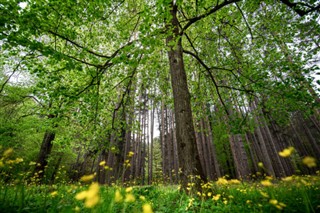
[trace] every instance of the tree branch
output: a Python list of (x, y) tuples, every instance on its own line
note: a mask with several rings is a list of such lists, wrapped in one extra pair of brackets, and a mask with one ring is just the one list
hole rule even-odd
[(104, 58), (110, 58), (110, 56), (102, 55), (104, 54), (97, 53), (93, 51), (88, 49), (89, 48), (86, 48), (79, 44), (74, 41), (73, 41), (66, 37), (50, 30), (48, 32), (65, 40), (82, 49), (96, 56)]
[(237, 2), (242, 0), (226, 0), (222, 3), (212, 7), (209, 11), (203, 14), (190, 19), (189, 20), (187, 24), (182, 28), (181, 33), (182, 34), (193, 24), (202, 19), (205, 18), (210, 15), (214, 13), (225, 6), (229, 5), (229, 4)]
[[(301, 2), (291, 2), (288, 0), (280, 0), (281, 2), (289, 7), (295, 11), (295, 12), (301, 16), (303, 16), (307, 14), (312, 12), (317, 11), (319, 12), (320, 6), (320, 4), (316, 6), (312, 6)], [(303, 5), (302, 6), (310, 8), (309, 10), (305, 10), (298, 8), (299, 5)]]

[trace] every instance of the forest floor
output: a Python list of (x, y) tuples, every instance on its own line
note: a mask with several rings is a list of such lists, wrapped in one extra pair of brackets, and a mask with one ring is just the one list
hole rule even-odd
[[(293, 176), (277, 180), (270, 177), (265, 177), (259, 181), (251, 182), (241, 182), (237, 180), (227, 180), (221, 177), (218, 181), (206, 183), (202, 185), (202, 193), (199, 192), (191, 193), (180, 192), (178, 185), (162, 185), (122, 187), (115, 185), (111, 187), (103, 186), (91, 181), (89, 175), (86, 183), (46, 185), (24, 184), (18, 182), (15, 184), (7, 184), (1, 183), (0, 194), (0, 212), (115, 212), (142, 212), (146, 213), (157, 212), (259, 212), (320, 212), (320, 178), (319, 173), (314, 176)], [(191, 182), (189, 190), (193, 190)]]

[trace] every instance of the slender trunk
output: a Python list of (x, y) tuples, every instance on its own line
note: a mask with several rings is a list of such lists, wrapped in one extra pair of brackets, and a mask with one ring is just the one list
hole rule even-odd
[(52, 131), (47, 130), (45, 133), (41, 146), (37, 161), (35, 162), (37, 163), (33, 173), (35, 178), (39, 181), (42, 182), (43, 182), (44, 175), (45, 169), (48, 163), (48, 158), (51, 153), (53, 143), (52, 143), (55, 138), (55, 133)]

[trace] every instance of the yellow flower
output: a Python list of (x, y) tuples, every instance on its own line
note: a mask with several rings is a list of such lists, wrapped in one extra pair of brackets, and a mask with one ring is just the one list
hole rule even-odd
[(293, 179), (293, 177), (291, 176), (286, 177), (282, 178), (283, 181), (292, 181)]
[(54, 191), (49, 194), (53, 197), (54, 197), (59, 193), (56, 191)]
[(207, 193), (208, 197), (211, 197), (212, 193), (210, 192)]
[(140, 196), (139, 199), (143, 201), (147, 200), (146, 199), (144, 196)]
[(29, 164), (29, 166), (37, 165), (36, 164), (36, 162), (31, 161)]
[(218, 184), (225, 185), (223, 184), (228, 184), (228, 181), (224, 178), (217, 178), (219, 179), (215, 182)]
[(4, 159), (5, 158), (10, 156), (12, 154), (13, 150), (14, 149), (11, 148), (7, 149), (3, 154)]
[(143, 213), (153, 213), (152, 206), (149, 204), (147, 203), (142, 206), (143, 210)]
[(115, 195), (115, 199), (114, 197), (115, 202), (121, 202), (123, 198), (119, 190), (116, 190)]
[(130, 158), (131, 157), (135, 154), (133, 153), (135, 152), (129, 151), (127, 156)]
[(131, 194), (126, 194), (125, 200), (123, 201), (128, 202), (134, 202), (135, 200), (135, 199), (134, 195), (130, 193)]
[(271, 180), (262, 180), (260, 183), (264, 186), (270, 186), (273, 184), (269, 181)]
[(131, 192), (133, 188), (132, 187), (128, 187), (125, 189), (126, 193), (127, 193)]
[(15, 160), (15, 164), (16, 162), (17, 164), (21, 162), (23, 162), (23, 158), (16, 158)]
[(80, 181), (87, 182), (91, 180), (95, 177), (95, 174), (90, 174), (92, 175), (85, 175), (80, 178)]
[(229, 180), (229, 183), (234, 184), (238, 184), (242, 183), (238, 180), (236, 179), (233, 179)]
[(263, 168), (264, 166), (262, 162), (259, 162), (258, 165), (259, 167)]
[(116, 152), (116, 147), (112, 146), (111, 148), (111, 152), (114, 152), (112, 153)]
[(246, 204), (250, 204), (251, 202), (252, 201), (248, 200), (247, 199)]
[(216, 194), (218, 195), (213, 196), (212, 200), (216, 201), (220, 199), (219, 198), (222, 196), (220, 194)]
[(260, 194), (264, 197), (268, 198), (269, 196), (267, 193), (260, 191)]
[(309, 168), (316, 167), (316, 159), (312, 157), (308, 156), (304, 157), (302, 161), (304, 165), (305, 164), (308, 168), (309, 166)]
[(283, 150), (284, 151), (279, 152), (279, 155), (282, 157), (288, 157), (293, 153), (294, 149), (293, 147), (289, 147)]
[(272, 200), (269, 200), (269, 203), (273, 205), (277, 205), (278, 203), (278, 201), (274, 199), (270, 199)]
[(100, 200), (99, 193), (99, 184), (97, 183), (92, 183), (89, 188), (88, 190), (78, 193), (75, 197), (78, 200), (85, 200), (85, 205), (87, 208), (91, 208), (98, 204), (99, 200)]
[(101, 161), (99, 164), (101, 166), (103, 166), (107, 163), (105, 161)]
[(229, 201), (225, 200), (223, 202), (226, 206), (228, 202)]

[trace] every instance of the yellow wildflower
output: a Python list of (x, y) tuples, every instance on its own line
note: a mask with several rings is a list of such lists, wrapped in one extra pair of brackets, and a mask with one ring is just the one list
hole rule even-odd
[(262, 180), (260, 183), (264, 186), (270, 186), (273, 184), (269, 181), (271, 180)]
[(14, 149), (11, 148), (7, 149), (3, 154), (4, 159), (5, 158), (10, 156), (12, 154), (13, 150)]
[(127, 156), (130, 158), (131, 157), (135, 154), (133, 153), (135, 152), (129, 151)]
[(85, 200), (85, 205), (87, 208), (91, 208), (95, 206), (99, 201), (100, 200), (99, 193), (99, 184), (97, 183), (92, 183), (87, 191), (83, 191), (77, 194), (75, 198), (78, 200)]
[(226, 206), (228, 202), (229, 201), (225, 200), (223, 202)]
[(282, 178), (283, 181), (292, 181), (293, 179), (293, 177), (291, 176), (286, 177)]
[(128, 202), (134, 202), (135, 200), (135, 199), (134, 195), (130, 193), (131, 194), (126, 194), (125, 200), (123, 201)]
[(101, 161), (99, 164), (101, 166), (103, 166), (107, 163), (105, 161)]
[(21, 162), (23, 162), (23, 158), (16, 158), (15, 160), (15, 164), (16, 162), (17, 164)]
[(279, 202), (275, 199), (271, 199), (270, 201), (269, 199), (269, 203), (273, 205), (277, 205), (278, 203)]
[(258, 165), (259, 167), (263, 168), (264, 166), (262, 162), (259, 162)]
[(146, 200), (145, 196), (142, 196), (142, 194), (139, 198), (140, 200), (145, 201)]
[(95, 176), (95, 174), (90, 174), (92, 175), (85, 175), (80, 178), (80, 181), (87, 182), (92, 180)]
[(267, 193), (260, 191), (260, 194), (264, 197), (269, 198), (269, 195)]
[(283, 150), (284, 151), (279, 152), (279, 155), (282, 157), (288, 157), (293, 153), (294, 149), (293, 147), (289, 147)]
[(217, 178), (219, 179), (215, 182), (218, 184), (224, 185), (229, 183), (228, 182), (225, 178), (224, 178)]
[(121, 202), (123, 198), (119, 190), (116, 190), (115, 195), (115, 199), (114, 197), (115, 202)]
[(216, 194), (218, 195), (213, 196), (212, 200), (216, 201), (219, 200), (220, 196), (221, 198), (221, 194)]
[(237, 179), (232, 179), (228, 181), (232, 184), (240, 184), (241, 182)]
[(305, 164), (308, 168), (309, 166), (309, 168), (316, 167), (316, 159), (312, 157), (308, 156), (304, 157), (302, 161), (304, 165)]
[(59, 193), (56, 191), (54, 191), (49, 194), (53, 197), (54, 197)]
[(132, 187), (128, 187), (125, 189), (126, 193), (127, 193), (131, 192), (133, 188)]
[(210, 192), (207, 193), (208, 197), (211, 197), (212, 193)]
[(153, 213), (152, 206), (148, 203), (147, 203), (142, 206), (143, 210), (143, 213)]
[(36, 162), (31, 161), (29, 164), (29, 166), (37, 165), (36, 164)]

